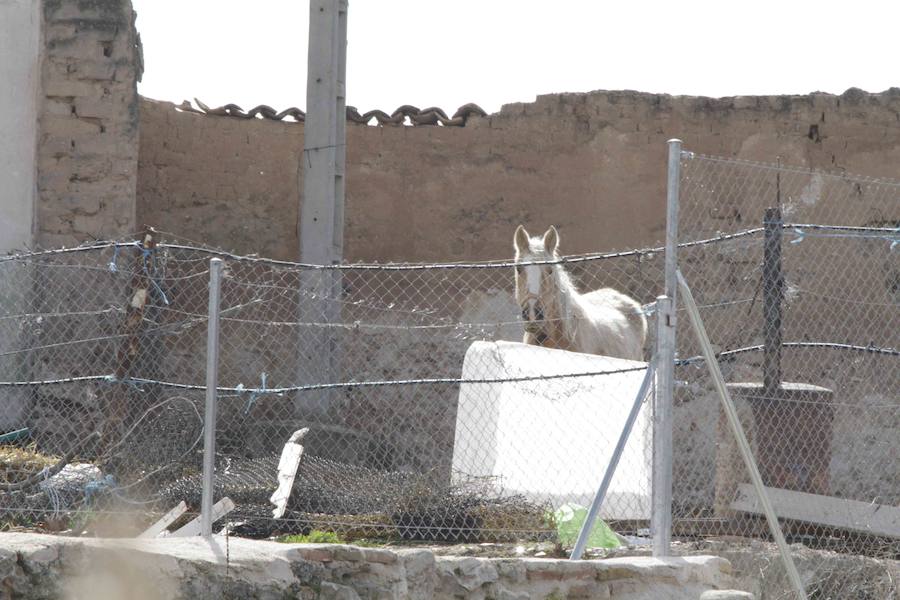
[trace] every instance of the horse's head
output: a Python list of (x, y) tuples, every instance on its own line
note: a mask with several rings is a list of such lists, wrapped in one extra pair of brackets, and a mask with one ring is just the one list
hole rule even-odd
[(514, 235), (515, 258), (516, 266), (516, 298), (521, 309), (526, 331), (537, 334), (543, 331), (545, 319), (551, 317), (548, 313), (551, 309), (555, 289), (552, 264), (527, 264), (536, 261), (552, 261), (558, 259), (559, 234), (552, 225), (542, 237), (531, 237), (520, 224)]

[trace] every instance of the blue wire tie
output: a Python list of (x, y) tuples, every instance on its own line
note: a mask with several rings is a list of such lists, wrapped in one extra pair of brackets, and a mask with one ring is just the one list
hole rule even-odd
[(267, 375), (264, 371), (261, 375), (261, 387), (252, 392), (245, 406), (244, 415), (247, 416), (257, 401), (260, 396), (266, 393), (266, 383)]
[(168, 307), (170, 304), (165, 294), (160, 286), (150, 273), (148, 267), (148, 259), (152, 256), (153, 250), (140, 246), (143, 258), (143, 268), (146, 275), (162, 298), (163, 302)]
[(117, 261), (119, 250), (119, 246), (117, 243), (114, 247), (114, 251), (113, 256), (108, 266), (109, 271), (113, 273), (118, 273)]
[(108, 474), (101, 479), (88, 482), (84, 486), (85, 502), (88, 504), (92, 503), (93, 497), (108, 489), (115, 491), (114, 490), (116, 486), (115, 478), (111, 475)]
[(118, 379), (115, 375), (108, 375), (103, 378), (103, 382), (112, 384), (119, 383), (123, 383), (127, 385), (133, 389), (140, 392), (146, 391), (141, 387), (141, 383), (140, 383), (129, 377), (126, 377), (122, 379)]

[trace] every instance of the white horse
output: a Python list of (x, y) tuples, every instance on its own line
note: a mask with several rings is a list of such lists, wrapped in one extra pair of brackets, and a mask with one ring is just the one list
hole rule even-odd
[(525, 326), (524, 342), (528, 344), (592, 354), (643, 361), (643, 350), (647, 329), (647, 323), (640, 304), (632, 298), (612, 288), (604, 288), (580, 295), (562, 264), (527, 264), (533, 261), (558, 261), (559, 234), (555, 227), (551, 227), (542, 237), (531, 237), (520, 224), (514, 235), (515, 258), (516, 266), (516, 299), (520, 305)]

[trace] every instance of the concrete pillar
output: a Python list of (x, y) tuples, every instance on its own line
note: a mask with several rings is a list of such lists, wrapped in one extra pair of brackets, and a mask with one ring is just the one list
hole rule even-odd
[(38, 99), (40, 71), (40, 0), (0, 0), (0, 133), (0, 181), (0, 252), (4, 253), (32, 244), (34, 204), (36, 193), (36, 158)]
[[(307, 87), (307, 113), (304, 125), (303, 192), (299, 228), (302, 262), (320, 265), (341, 264), (343, 252), (345, 150), (346, 126), (345, 89), (347, 24), (347, 0), (312, 0), (310, 4), (310, 18)], [(332, 383), (340, 379), (340, 351), (338, 335), (330, 329), (311, 327), (301, 329), (299, 382)], [(304, 272), (301, 284), (300, 321), (306, 323), (339, 323), (341, 318), (340, 300), (342, 284), (340, 271), (310, 270)], [(334, 391), (323, 391), (315, 393), (300, 393), (297, 406), (303, 416), (323, 415), (333, 403)]]
[[(36, 192), (36, 150), (38, 131), (39, 90), (41, 67), (41, 23), (40, 0), (0, 0), (0, 245), (0, 255), (32, 246)], [(0, 316), (15, 316), (25, 313), (30, 297), (30, 275), (26, 265), (11, 261), (0, 264)], [(21, 388), (0, 388), (0, 433), (20, 427), (24, 422), (29, 391)], [(0, 354), (21, 347), (25, 326), (21, 318), (0, 319)], [(26, 356), (10, 354), (0, 359), (0, 380), (6, 381), (26, 379), (30, 371)]]

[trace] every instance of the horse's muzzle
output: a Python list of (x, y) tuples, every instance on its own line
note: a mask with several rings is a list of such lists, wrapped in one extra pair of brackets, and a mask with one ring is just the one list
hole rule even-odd
[(524, 327), (525, 331), (529, 333), (536, 334), (543, 330), (543, 326), (542, 322), (529, 320), (524, 322)]

